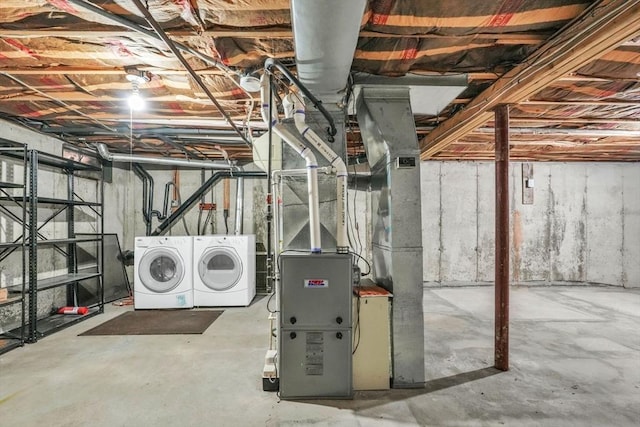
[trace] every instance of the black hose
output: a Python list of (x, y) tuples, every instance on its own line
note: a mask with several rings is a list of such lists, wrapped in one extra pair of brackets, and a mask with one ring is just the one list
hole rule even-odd
[(304, 96), (310, 100), (314, 107), (320, 111), (329, 123), (329, 128), (327, 128), (328, 138), (328, 142), (334, 142), (334, 137), (337, 133), (337, 131), (333, 117), (329, 113), (323, 106), (321, 101), (318, 100), (285, 66), (273, 58), (268, 58), (265, 62), (265, 70), (270, 71), (274, 67), (280, 70), (287, 78), (293, 84), (300, 89)]
[(162, 216), (157, 218), (160, 220), (163, 220), (167, 218), (168, 214), (169, 206), (169, 192), (172, 185), (175, 189), (175, 183), (172, 181), (168, 181), (165, 185), (163, 208)]

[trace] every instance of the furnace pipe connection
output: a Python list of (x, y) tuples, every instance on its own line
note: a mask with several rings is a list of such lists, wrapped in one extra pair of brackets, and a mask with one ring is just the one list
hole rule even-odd
[(335, 169), (336, 177), (337, 211), (337, 229), (336, 240), (338, 253), (349, 253), (349, 248), (347, 230), (347, 212), (346, 208), (347, 186), (347, 181), (348, 175), (346, 165), (343, 159), (324, 142), (310, 127), (306, 125), (304, 104), (299, 98), (288, 95), (289, 99), (285, 98), (289, 103), (293, 97), (293, 116), (296, 127), (300, 133), (329, 163)]
[(268, 79), (263, 75), (261, 82), (261, 94), (262, 116), (267, 124), (272, 123), (272, 129), (277, 134), (305, 160), (307, 174), (310, 236), (311, 253), (321, 253), (321, 247), (320, 224), (319, 215), (319, 202), (317, 173), (318, 163), (313, 151), (277, 121), (277, 113), (273, 114), (274, 117), (269, 117), (267, 112), (273, 99), (269, 99), (269, 90)]

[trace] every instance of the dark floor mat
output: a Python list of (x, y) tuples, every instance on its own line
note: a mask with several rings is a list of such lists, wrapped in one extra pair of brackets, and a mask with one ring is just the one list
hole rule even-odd
[(78, 335), (82, 336), (111, 335), (154, 335), (177, 334), (201, 334), (224, 312), (217, 310), (146, 310), (142, 311), (130, 311), (123, 314), (83, 333)]

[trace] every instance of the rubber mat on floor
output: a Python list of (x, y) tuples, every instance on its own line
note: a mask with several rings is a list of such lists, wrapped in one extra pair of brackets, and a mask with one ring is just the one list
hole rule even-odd
[(178, 334), (201, 334), (224, 312), (217, 310), (145, 310), (143, 311), (129, 311), (100, 325), (78, 335), (81, 336), (114, 335), (155, 335)]

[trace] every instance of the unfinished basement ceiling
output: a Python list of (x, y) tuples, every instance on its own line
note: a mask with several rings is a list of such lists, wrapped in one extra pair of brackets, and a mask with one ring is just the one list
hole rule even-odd
[[(436, 116), (415, 116), (424, 159), (478, 160), (494, 158), (492, 107), (504, 103), (511, 104), (511, 158), (523, 160), (551, 160), (640, 161), (640, 40), (640, 0), (460, 0), (456, 2), (435, 0), (370, 0), (365, 13), (351, 71), (385, 76), (469, 74), (469, 87)], [(200, 158), (220, 158), (220, 146), (235, 160), (250, 160), (251, 152), (164, 42), (158, 37), (133, 0), (1, 0), (0, 5), (0, 117), (15, 121), (83, 147), (102, 141), (115, 151)], [(260, 119), (258, 95), (245, 93), (237, 84), (241, 71), (261, 70), (266, 58), (276, 58), (296, 73), (289, 0), (141, 0), (171, 39), (191, 51), (183, 54), (215, 98), (247, 138), (265, 131)], [(133, 66), (150, 73), (151, 80), (139, 88), (147, 104), (144, 112), (130, 112), (126, 99), (133, 89), (124, 68)], [(348, 151), (353, 156), (363, 152), (355, 117), (349, 117)], [(101, 8), (100, 14), (86, 5)]]

